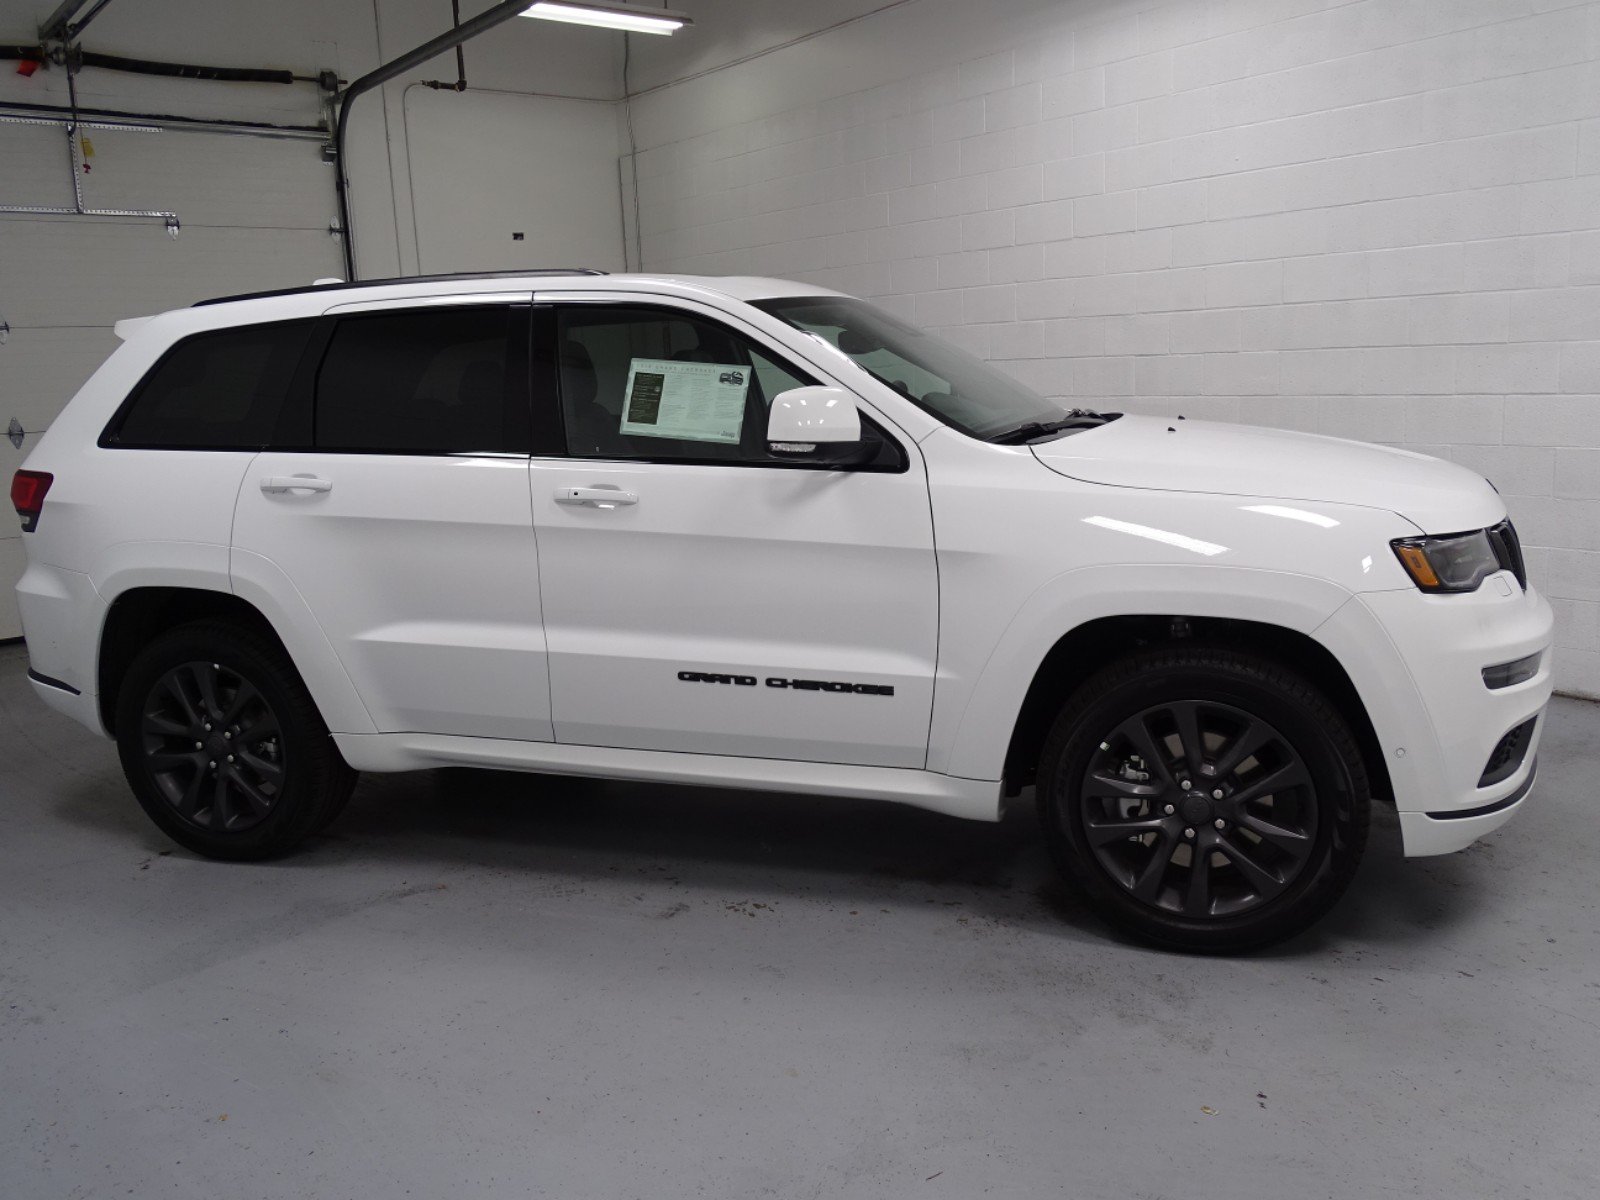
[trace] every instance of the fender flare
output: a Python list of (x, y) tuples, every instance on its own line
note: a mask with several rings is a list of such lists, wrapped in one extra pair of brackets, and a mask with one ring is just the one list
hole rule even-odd
[[(98, 664), (103, 650), (105, 616), (122, 595), (137, 588), (187, 589), (231, 595), (251, 606), (277, 635), (332, 732), (375, 733), (375, 725), (312, 611), (287, 576), (267, 560), (210, 542), (125, 541), (105, 548), (90, 578), (105, 606), (96, 636), (94, 663)], [(246, 560), (244, 573), (235, 573), (242, 559)]]
[(1071, 631), (1096, 619), (1145, 615), (1223, 618), (1278, 626), (1309, 636), (1353, 594), (1325, 579), (1299, 573), (1220, 565), (1140, 564), (1088, 566), (1069, 570), (1046, 581), (1027, 598), (1005, 627), (975, 678), (964, 689), (941, 668), (937, 689), (963, 697), (962, 702), (936, 702), (928, 768), (968, 778), (1000, 780), (1010, 739), (1035, 674), (1054, 646)]

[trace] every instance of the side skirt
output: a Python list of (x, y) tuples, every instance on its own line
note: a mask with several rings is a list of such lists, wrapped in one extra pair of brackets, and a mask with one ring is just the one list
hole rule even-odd
[(459, 766), (727, 788), (864, 798), (896, 802), (957, 817), (994, 822), (1001, 818), (1001, 782), (949, 776), (923, 770), (723, 756), (416, 733), (333, 734), (335, 741), (349, 766), (362, 771), (391, 772)]

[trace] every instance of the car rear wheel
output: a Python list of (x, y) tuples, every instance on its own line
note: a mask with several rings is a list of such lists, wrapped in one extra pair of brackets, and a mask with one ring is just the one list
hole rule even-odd
[(1349, 884), (1365, 847), (1370, 809), (1368, 782), (1359, 750), (1344, 718), (1326, 696), (1299, 675), (1263, 658), (1224, 647), (1149, 650), (1113, 664), (1085, 683), (1063, 707), (1045, 744), (1038, 775), (1041, 816), (1055, 861), (1098, 913), (1123, 930), (1169, 947), (1212, 952), (1239, 951), (1281, 940), (1308, 927), (1329, 909)]
[(278, 646), (251, 628), (229, 621), (202, 621), (167, 631), (137, 656), (123, 680), (117, 708), (117, 741), (125, 774), (144, 811), (172, 840), (197, 853), (218, 859), (257, 860), (283, 854), (331, 821), (347, 801), (356, 777), (342, 759), (295, 669)]

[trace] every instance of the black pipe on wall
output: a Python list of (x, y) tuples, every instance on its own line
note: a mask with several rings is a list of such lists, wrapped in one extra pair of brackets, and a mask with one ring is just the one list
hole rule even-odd
[(278, 69), (218, 67), (175, 63), (129, 58), (86, 51), (82, 51), (80, 57), (81, 65), (141, 74), (211, 81), (292, 84), (296, 77), (292, 71)]
[[(308, 77), (296, 76), (290, 69), (218, 67), (140, 59), (74, 49), (68, 52), (77, 66), (102, 68), (133, 73), (209, 81), (289, 84)], [(45, 47), (37, 45), (0, 45), (0, 60), (17, 60), (47, 63), (51, 60)]]

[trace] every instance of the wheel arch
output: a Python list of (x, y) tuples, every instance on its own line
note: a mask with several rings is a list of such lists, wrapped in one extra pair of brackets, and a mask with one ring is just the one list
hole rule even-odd
[(1011, 796), (1030, 784), (1052, 720), (1065, 697), (1101, 668), (1142, 648), (1188, 643), (1203, 644), (1256, 653), (1295, 670), (1326, 694), (1348, 721), (1359, 746), (1375, 797), (1393, 800), (1387, 763), (1367, 708), (1344, 666), (1329, 649), (1305, 632), (1263, 621), (1187, 614), (1105, 616), (1084, 622), (1061, 636), (1038, 663), (1013, 726), (1004, 761), (1004, 792)]
[(129, 588), (112, 599), (103, 622), (96, 666), (98, 713), (104, 729), (114, 737), (117, 700), (125, 673), (141, 649), (156, 637), (170, 629), (202, 619), (217, 618), (233, 620), (250, 627), (270, 639), (287, 654), (287, 648), (269, 621), (253, 606), (228, 592), (189, 586), (144, 585)]
[[(199, 586), (144, 583), (128, 587), (111, 598), (102, 624), (95, 666), (98, 714), (104, 730), (114, 738), (118, 693), (129, 666), (142, 648), (165, 631), (200, 619), (219, 618), (236, 621), (274, 642), (298, 671), (329, 729), (353, 728), (358, 732), (370, 731), (370, 721), (350, 682), (322, 638), (320, 648), (327, 653), (324, 661), (316, 659), (317, 645), (305, 646), (307, 631), (277, 622), (252, 600), (222, 589)], [(313, 625), (314, 633), (320, 637), (320, 628)]]

